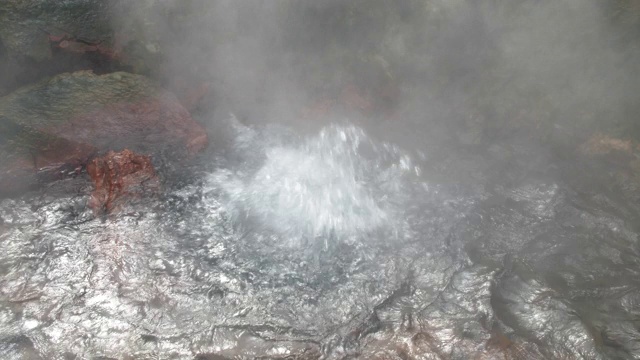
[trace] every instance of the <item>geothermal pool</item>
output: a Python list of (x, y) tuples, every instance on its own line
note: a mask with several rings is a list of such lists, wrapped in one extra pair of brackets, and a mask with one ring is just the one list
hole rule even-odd
[(384, 142), (350, 121), (337, 120), (315, 131), (301, 132), (283, 125), (245, 126), (231, 117), (223, 126), (229, 142), (203, 155), (189, 173), (165, 179), (163, 196), (139, 200), (113, 216), (96, 217), (86, 206), (91, 186), (85, 176), (59, 181), (38, 192), (0, 201), (0, 357), (4, 359), (162, 359), (177, 358), (224, 359), (583, 359), (626, 359), (640, 356), (640, 317), (638, 201), (578, 176), (569, 176), (558, 168), (495, 186), (466, 180), (433, 178), (428, 153), (407, 143)]

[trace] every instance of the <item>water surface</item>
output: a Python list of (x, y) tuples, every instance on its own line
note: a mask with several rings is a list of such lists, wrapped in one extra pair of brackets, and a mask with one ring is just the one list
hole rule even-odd
[[(0, 201), (0, 356), (7, 359), (120, 358), (349, 359), (624, 359), (640, 357), (638, 262), (638, 202), (585, 176), (592, 169), (585, 165), (582, 173), (559, 161), (553, 170), (519, 177), (522, 167), (492, 168), (491, 153), (501, 160), (501, 147), (489, 147), (488, 157), (470, 157), (460, 163), (479, 167), (480, 177), (439, 176), (427, 148), (385, 141), (346, 120), (337, 120), (314, 133), (302, 134), (291, 128), (273, 125), (248, 127), (232, 119), (223, 124), (230, 141), (205, 156), (187, 178), (165, 178), (166, 194), (156, 199), (141, 199), (117, 215), (97, 218), (85, 207), (91, 185), (82, 177), (58, 182), (39, 192)], [(517, 165), (530, 159), (516, 154)], [(540, 150), (523, 147), (528, 156)]]

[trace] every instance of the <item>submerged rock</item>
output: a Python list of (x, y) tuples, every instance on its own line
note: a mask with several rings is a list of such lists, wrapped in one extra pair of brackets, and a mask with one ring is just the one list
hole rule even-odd
[(149, 156), (136, 154), (126, 149), (118, 153), (111, 151), (104, 156), (92, 160), (87, 166), (87, 171), (94, 182), (95, 189), (89, 202), (90, 207), (96, 212), (104, 211), (108, 213), (114, 211), (131, 197), (141, 196), (146, 193), (156, 192), (159, 188), (159, 181)]
[(1, 164), (0, 180), (6, 192), (34, 183), (37, 174), (58, 174), (69, 166), (73, 168), (86, 163), (95, 153), (127, 148), (137, 152), (151, 154), (170, 149), (185, 153), (194, 153), (204, 148), (208, 141), (204, 128), (194, 120), (173, 94), (161, 88), (143, 76), (120, 72), (99, 76), (87, 71), (60, 75), (20, 89), (0, 100), (0, 125), (3, 141), (0, 146)]

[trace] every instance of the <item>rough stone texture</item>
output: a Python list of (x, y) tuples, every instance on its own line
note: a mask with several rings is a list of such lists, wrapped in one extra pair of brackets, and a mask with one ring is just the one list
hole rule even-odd
[(37, 183), (37, 173), (42, 174), (41, 178), (57, 178), (71, 170), (75, 171), (85, 163), (96, 150), (94, 146), (73, 141), (11, 122), (5, 115), (4, 111), (0, 109), (0, 195), (9, 195), (15, 191), (19, 191), (29, 188)]
[(102, 73), (129, 69), (120, 60), (119, 51), (116, 51), (116, 37), (111, 27), (111, 10), (113, 1), (80, 0), (60, 1), (34, 0), (7, 0), (0, 2), (0, 80), (0, 95), (4, 95), (22, 86), (59, 73), (90, 69)]
[(150, 157), (136, 154), (127, 149), (117, 153), (112, 151), (103, 156), (92, 160), (87, 166), (87, 171), (94, 182), (95, 188), (88, 205), (96, 212), (105, 212), (109, 213), (115, 210), (125, 202), (132, 197), (141, 196), (147, 193), (153, 193), (159, 189), (159, 182)]
[(204, 148), (208, 140), (204, 128), (192, 119), (189, 113), (172, 94), (160, 88), (143, 76), (120, 72), (99, 76), (87, 71), (63, 74), (20, 89), (0, 100), (0, 126), (4, 140), (0, 146), (1, 164), (0, 182), (6, 192), (32, 182), (37, 173), (54, 174), (67, 167), (81, 165), (97, 152), (128, 148), (134, 151), (151, 154), (167, 149), (176, 149), (182, 152), (194, 153)]
[(83, 0), (51, 1), (47, 0), (5, 0), (0, 3), (0, 39), (10, 53), (38, 61), (46, 60), (52, 56), (47, 33), (58, 35), (71, 34), (86, 39), (108, 41), (112, 39), (108, 15), (109, 1)]

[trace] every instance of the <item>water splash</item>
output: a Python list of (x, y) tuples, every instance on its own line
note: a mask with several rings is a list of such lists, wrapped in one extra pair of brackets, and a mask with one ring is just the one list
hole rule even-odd
[(227, 197), (227, 208), (233, 216), (255, 219), (258, 225), (286, 236), (293, 240), (305, 238), (334, 238), (342, 240), (380, 230), (394, 228), (402, 217), (400, 204), (406, 193), (406, 186), (410, 176), (419, 174), (419, 169), (413, 164), (410, 156), (394, 145), (379, 143), (367, 136), (363, 129), (352, 125), (333, 125), (324, 128), (315, 136), (297, 141), (285, 141), (279, 144), (264, 145), (261, 149), (265, 158), (256, 169), (221, 170), (212, 175), (211, 181)]

